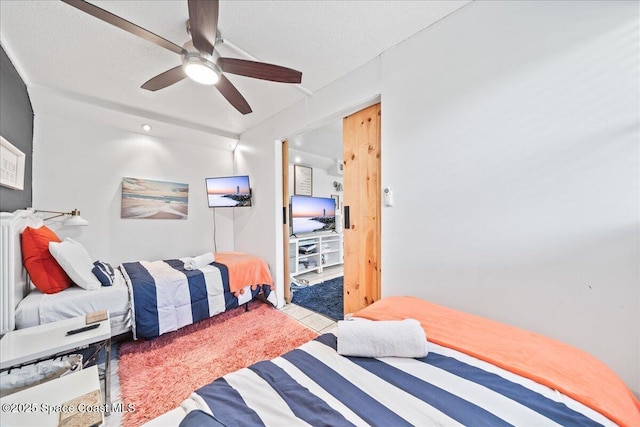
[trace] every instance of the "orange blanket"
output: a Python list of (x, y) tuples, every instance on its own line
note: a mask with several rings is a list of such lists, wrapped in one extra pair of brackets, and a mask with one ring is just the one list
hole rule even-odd
[(355, 313), (354, 316), (373, 320), (398, 320), (413, 318), (420, 321), (429, 341), (460, 351), (557, 390), (595, 410), (622, 426), (635, 427), (640, 426), (640, 403), (618, 376), (599, 360), (583, 351), (558, 341), (524, 330), (441, 306), (414, 297), (387, 297)]
[(254, 289), (259, 285), (269, 285), (273, 287), (274, 283), (267, 264), (264, 260), (256, 256), (239, 252), (222, 252), (215, 254), (215, 262), (223, 264), (227, 267), (229, 276), (229, 283), (230, 291), (237, 295), (239, 293), (243, 293), (246, 286), (250, 286)]

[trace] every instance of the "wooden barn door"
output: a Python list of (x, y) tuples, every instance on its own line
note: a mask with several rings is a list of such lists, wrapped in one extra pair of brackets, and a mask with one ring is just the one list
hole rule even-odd
[(381, 105), (379, 103), (343, 118), (344, 200), (344, 313), (352, 313), (367, 306), (380, 299), (381, 291), (381, 217)]

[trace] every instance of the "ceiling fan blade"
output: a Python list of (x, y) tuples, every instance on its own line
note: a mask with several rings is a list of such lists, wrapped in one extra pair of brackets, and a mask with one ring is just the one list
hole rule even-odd
[(128, 32), (178, 54), (182, 54), (185, 50), (181, 47), (149, 31), (111, 13), (94, 5), (82, 0), (62, 0), (63, 2), (97, 18)]
[(190, 30), (194, 46), (199, 52), (204, 53), (212, 54), (215, 46), (217, 31), (219, 5), (218, 0), (189, 0), (188, 3)]
[(164, 72), (152, 78), (143, 84), (141, 88), (151, 91), (156, 91), (165, 88), (178, 82), (187, 77), (183, 69), (182, 65), (180, 65)]
[(231, 104), (240, 112), (244, 115), (248, 114), (252, 112), (251, 108), (248, 103), (245, 99), (231, 82), (222, 74), (219, 81), (215, 86), (220, 92), (228, 101)]
[(226, 72), (239, 75), (276, 82), (289, 83), (301, 83), (302, 73), (299, 71), (276, 65), (266, 63), (234, 58), (218, 58), (217, 64), (223, 72)]

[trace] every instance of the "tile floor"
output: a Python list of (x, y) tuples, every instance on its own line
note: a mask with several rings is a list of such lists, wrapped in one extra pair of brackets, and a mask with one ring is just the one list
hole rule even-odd
[[(111, 362), (111, 396), (112, 407), (120, 403), (124, 403), (125, 405), (129, 402), (124, 402), (122, 401), (118, 371), (117, 345), (112, 345), (112, 354), (113, 356)], [(118, 427), (122, 425), (122, 417), (123, 413), (113, 411), (111, 415), (105, 418), (104, 426), (113, 427)], [(100, 380), (101, 390), (104, 396), (104, 381)], [(100, 368), (104, 368), (101, 363)]]
[(288, 304), (280, 310), (303, 325), (321, 334), (326, 333), (336, 333), (337, 325), (336, 321), (325, 316), (297, 305), (293, 304)]
[[(281, 311), (297, 321), (301, 324), (321, 334), (326, 333), (336, 333), (337, 323), (331, 319), (312, 311), (294, 304), (287, 304)], [(111, 376), (111, 396), (112, 404), (124, 403), (125, 405), (129, 402), (122, 402), (118, 372), (117, 347), (114, 347), (112, 351)], [(104, 426), (111, 427), (120, 427), (122, 424), (122, 412), (113, 412), (110, 416), (105, 418)], [(320, 282), (329, 279), (332, 272), (325, 270), (327, 275)], [(104, 395), (104, 381), (101, 381), (102, 392)], [(342, 275), (342, 269), (340, 268), (340, 275)], [(311, 274), (319, 276), (316, 272)], [(333, 274), (336, 274), (334, 270)]]

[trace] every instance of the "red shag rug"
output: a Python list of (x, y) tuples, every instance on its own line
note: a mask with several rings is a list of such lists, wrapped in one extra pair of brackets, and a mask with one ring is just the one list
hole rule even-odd
[(138, 426), (176, 407), (195, 390), (219, 377), (262, 360), (276, 357), (314, 338), (318, 335), (268, 304), (251, 301), (249, 313), (242, 307), (226, 312), (149, 341), (124, 342), (119, 348), (118, 367), (123, 404), (135, 404), (135, 411), (122, 414), (124, 427)]

